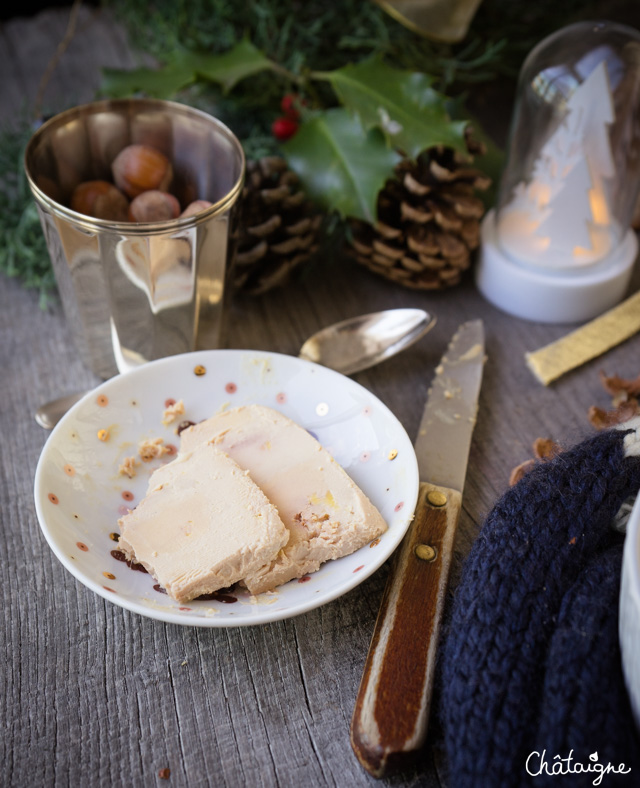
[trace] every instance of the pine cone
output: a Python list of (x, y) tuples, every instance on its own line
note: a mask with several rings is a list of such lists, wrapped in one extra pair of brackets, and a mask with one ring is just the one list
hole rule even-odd
[(259, 160), (248, 162), (246, 181), (240, 200), (238, 223), (235, 240), (236, 249), (231, 270), (232, 282), (236, 289), (258, 295), (286, 282), (294, 269), (311, 257), (318, 247), (318, 239), (322, 216), (299, 188), (299, 177), (288, 168), (285, 160), (278, 157), (266, 157)]
[[(423, 151), (416, 160), (403, 159), (396, 168), (394, 177), (388, 180), (378, 196), (378, 220), (374, 225), (361, 221), (351, 221), (353, 254), (357, 261), (389, 279), (414, 289), (440, 289), (459, 283), (463, 271), (470, 266), (471, 253), (480, 243), (480, 220), (484, 213), (484, 204), (475, 194), (475, 190), (486, 190), (492, 182), (481, 170), (470, 167), (467, 160), (451, 148), (435, 147)], [(483, 148), (467, 134), (466, 143), (470, 154), (483, 152)]]

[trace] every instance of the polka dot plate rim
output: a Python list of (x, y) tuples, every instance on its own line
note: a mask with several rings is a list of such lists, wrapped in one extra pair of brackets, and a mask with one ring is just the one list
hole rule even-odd
[[(141, 615), (171, 623), (194, 626), (226, 627), (262, 624), (302, 614), (340, 598), (375, 572), (398, 546), (412, 519), (419, 487), (417, 462), (413, 446), (401, 423), (386, 405), (359, 383), (325, 367), (291, 356), (265, 351), (237, 350), (204, 350), (160, 359), (108, 380), (83, 397), (56, 425), (43, 448), (36, 471), (34, 490), (36, 510), (41, 529), (54, 554), (76, 579), (106, 600)], [(227, 599), (197, 600), (181, 605), (160, 592), (152, 576), (128, 567), (117, 554), (117, 519), (144, 496), (150, 472), (173, 458), (180, 441), (175, 428), (183, 421), (199, 421), (224, 408), (260, 403), (280, 411), (310, 431), (335, 457), (382, 513), (389, 527), (385, 534), (349, 556), (323, 564), (317, 572), (255, 597), (239, 589), (229, 592)], [(140, 443), (158, 440), (164, 455), (144, 463), (136, 453)], [(185, 410), (166, 425), (167, 405), (183, 401)], [(126, 457), (137, 456), (133, 478), (118, 472)]]

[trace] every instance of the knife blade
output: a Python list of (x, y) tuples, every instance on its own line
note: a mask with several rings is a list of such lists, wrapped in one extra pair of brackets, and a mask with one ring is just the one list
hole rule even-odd
[(371, 775), (379, 777), (406, 764), (422, 745), (426, 737), (440, 626), (472, 435), (475, 424), (485, 355), (483, 323), (477, 320), (460, 325), (438, 367), (428, 394), (415, 445), (420, 477), (420, 489), (413, 521), (398, 551), (384, 592), (354, 709), (351, 725), (351, 745), (360, 762)]

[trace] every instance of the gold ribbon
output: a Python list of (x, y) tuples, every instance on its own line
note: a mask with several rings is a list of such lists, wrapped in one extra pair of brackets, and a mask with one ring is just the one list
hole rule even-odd
[(453, 43), (463, 40), (481, 0), (373, 0), (395, 19), (409, 29), (428, 38), (448, 43)]

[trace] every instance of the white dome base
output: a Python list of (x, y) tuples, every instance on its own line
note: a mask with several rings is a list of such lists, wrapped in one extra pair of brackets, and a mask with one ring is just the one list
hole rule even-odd
[(530, 321), (549, 323), (577, 323), (587, 321), (610, 309), (622, 299), (628, 287), (638, 250), (638, 241), (634, 232), (629, 230), (619, 245), (603, 260), (596, 264), (569, 272), (560, 272), (517, 264), (502, 252), (498, 243), (495, 224), (495, 211), (491, 210), (482, 221), (481, 242), (482, 246), (476, 271), (476, 283), (483, 296), (502, 311)]

